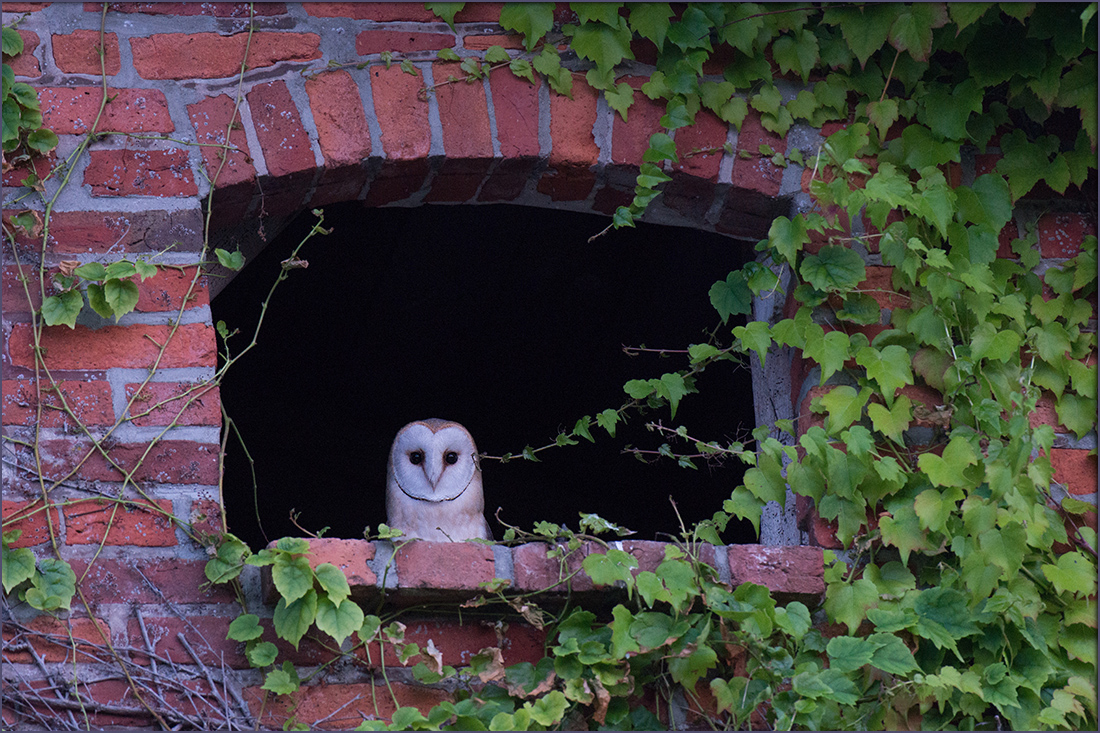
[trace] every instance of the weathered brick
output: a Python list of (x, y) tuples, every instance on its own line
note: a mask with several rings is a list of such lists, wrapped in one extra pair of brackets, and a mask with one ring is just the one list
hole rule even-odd
[(348, 71), (332, 71), (315, 76), (307, 80), (305, 85), (318, 134), (319, 144), (327, 166), (334, 167), (358, 164), (371, 155), (371, 143), (368, 125), (356, 82)]
[(1098, 478), (1097, 457), (1089, 454), (1090, 450), (1052, 448), (1050, 457), (1054, 472), (1053, 480), (1065, 486), (1069, 493), (1078, 495), (1091, 494), (1097, 492)]
[(407, 74), (396, 65), (387, 69), (383, 66), (371, 66), (370, 70), (372, 91), (376, 117), (381, 128), (382, 146), (388, 159), (407, 160), (426, 157), (430, 148), (430, 132), (428, 120), (428, 104), (418, 99), (418, 94), (424, 83), (422, 74), (418, 69), (415, 76)]
[[(224, 188), (254, 181), (256, 176), (241, 119), (241, 113), (236, 107), (234, 99), (227, 95), (218, 95), (187, 106), (191, 122), (195, 129), (197, 142), (204, 147), (200, 148), (207, 175), (214, 180), (217, 188)], [(229, 131), (229, 142), (236, 150), (212, 146), (226, 145), (226, 131)]]
[(910, 299), (908, 295), (896, 292), (893, 287), (892, 282), (893, 267), (881, 266), (866, 266), (866, 279), (858, 287), (861, 292), (874, 298), (881, 308), (910, 308)]
[[(227, 638), (228, 628), (233, 618), (193, 614), (184, 619), (176, 617), (159, 617), (146, 614), (144, 620), (154, 653), (167, 658), (177, 664), (191, 666), (196, 663), (178, 638), (181, 633), (204, 664), (219, 668), (224, 664), (233, 668), (248, 668), (249, 664), (243, 653), (244, 645)], [(130, 617), (127, 622), (127, 631), (130, 646), (136, 649), (146, 649), (137, 618)], [(137, 664), (148, 664), (148, 657), (135, 651), (132, 656)]]
[(488, 112), (484, 86), (480, 83), (468, 84), (464, 82), (441, 84), (449, 75), (464, 76), (457, 62), (433, 64), (433, 77), (436, 81), (435, 93), (438, 103), (445, 153), (449, 159), (462, 158), (491, 158), (493, 154)]
[[(518, 34), (496, 34), (472, 35), (463, 36), (463, 47), (468, 50), (484, 51), (494, 46), (499, 46), (506, 49), (523, 50), (524, 46), (522, 37)], [(485, 3), (477, 3), (482, 6)]]
[(4, 12), (13, 13), (27, 13), (40, 11), (53, 3), (47, 2), (6, 2), (3, 7)]
[(513, 548), (514, 587), (522, 592), (549, 590), (560, 592), (567, 590), (565, 579), (572, 575), (568, 583), (573, 591), (591, 591), (594, 587), (589, 577), (580, 570), (584, 557), (594, 551), (602, 551), (602, 547), (590, 542), (567, 556), (564, 570), (558, 558), (547, 558), (548, 545), (540, 542), (532, 542)]
[(358, 586), (373, 588), (377, 583), (377, 577), (367, 564), (375, 557), (375, 545), (365, 540), (351, 540), (332, 538), (310, 539), (310, 552), (308, 559), (311, 567), (315, 570), (320, 564), (327, 563), (334, 565), (342, 571), (353, 589)]
[(500, 150), (505, 160), (528, 157), (533, 159), (539, 155), (538, 123), (539, 111), (538, 86), (516, 76), (506, 69), (498, 69), (490, 72), (489, 78)]
[[(179, 440), (161, 440), (151, 448), (145, 443), (121, 443), (109, 447), (107, 452), (113, 461), (124, 470), (134, 470), (133, 480), (178, 484), (194, 484), (215, 485), (218, 480), (218, 445)], [(87, 440), (48, 440), (41, 442), (44, 468), (49, 476), (65, 476), (75, 470), (78, 478), (100, 481), (121, 481), (123, 473), (111, 465), (97, 449), (85, 460), (91, 445)]]
[(56, 149), (50, 151), (49, 156), (37, 157), (30, 161), (25, 161), (4, 170), (2, 174), (3, 187), (22, 187), (32, 174), (42, 181), (48, 175), (56, 163)]
[[(109, 628), (104, 620), (85, 617), (60, 619), (47, 614), (39, 614), (24, 624), (30, 629), (21, 635), (34, 649), (43, 661), (49, 663), (74, 662), (74, 640), (75, 642), (75, 662), (82, 663), (98, 661), (98, 655), (93, 656), (84, 644), (102, 647), (105, 643), (104, 637), (110, 638)], [(16, 629), (5, 624), (3, 634), (5, 644), (4, 663), (31, 663), (33, 659), (29, 651), (9, 650), (8, 644), (17, 639)]]
[(475, 3), (466, 3), (464, 7), (457, 12), (454, 19), (456, 23), (498, 23), (504, 3), (500, 2), (477, 2)]
[(371, 20), (379, 22), (400, 21), (428, 22), (438, 20), (433, 13), (417, 3), (340, 2), (325, 2), (323, 3), (304, 3), (303, 7), (309, 15), (316, 17), (342, 17), (363, 20)]
[[(108, 95), (111, 100), (106, 105), (97, 127), (97, 131), (142, 133), (157, 132), (172, 132), (174, 128), (163, 91), (152, 89), (117, 89), (109, 88)], [(103, 90), (97, 86), (77, 87), (43, 87), (37, 91), (45, 125), (59, 134), (81, 134), (88, 131), (94, 123), (103, 98)], [(101, 152), (122, 152), (118, 151), (96, 151)]]
[[(423, 651), (430, 640), (443, 657), (443, 664), (457, 667), (469, 665), (472, 657), (485, 648), (500, 647), (505, 666), (526, 662), (534, 664), (542, 658), (545, 633), (523, 623), (510, 623), (501, 630), (493, 620), (457, 620), (435, 617), (402, 617), (401, 621), (406, 624), (405, 643), (416, 643)], [(369, 646), (358, 649), (356, 655), (375, 668), (381, 666), (383, 659), (386, 666), (401, 665), (392, 644), (387, 643), (381, 646), (373, 641)], [(406, 665), (410, 667), (425, 660), (425, 655), (415, 655), (407, 660)]]
[[(170, 247), (177, 251), (194, 251), (201, 247), (202, 215), (197, 207), (193, 209), (166, 211), (153, 209), (130, 212), (75, 211), (67, 212), (54, 212), (51, 217), (48, 251), (55, 254), (125, 252), (158, 252)], [(42, 246), (40, 240), (27, 237), (17, 233), (17, 241), (21, 244), (36, 247)]]
[(482, 202), (510, 201), (515, 199), (522, 193), (536, 166), (536, 159), (505, 159), (500, 161), (494, 170), (492, 176), (483, 182), (478, 198)]
[[(234, 77), (240, 73), (249, 33), (241, 33), (225, 36), (215, 33), (174, 33), (170, 34), (154, 34), (146, 38), (137, 37), (131, 39), (134, 66), (140, 76), (147, 79), (204, 79)], [(268, 67), (281, 62), (303, 62), (321, 58), (318, 34), (263, 31), (253, 33), (248, 49), (247, 62), (249, 69)]]
[(437, 543), (422, 541), (413, 541), (402, 546), (395, 553), (395, 563), (401, 588), (426, 589), (445, 589), (477, 591), (479, 582), (492, 580), (496, 575), (492, 548), (476, 543)]
[(219, 501), (211, 499), (197, 499), (192, 502), (188, 518), (191, 532), (199, 542), (205, 544), (207, 540), (220, 537), (227, 531), (223, 519), (223, 508)]
[[(111, 387), (105, 380), (89, 381), (61, 381), (58, 385), (65, 402), (81, 423), (87, 426), (108, 426), (115, 423), (111, 397)], [(38, 391), (32, 379), (12, 379), (3, 381), (3, 425), (33, 426), (37, 420)], [(73, 428), (77, 425), (61, 407), (61, 400), (48, 382), (43, 379), (41, 392), (44, 398), (41, 422), (42, 427), (54, 428), (63, 427)]]
[(177, 312), (185, 306), (189, 308), (201, 308), (209, 305), (209, 295), (206, 276), (200, 274), (196, 282), (196, 267), (177, 269), (159, 269), (156, 275), (139, 282), (139, 299), (135, 309), (140, 312)]
[(56, 504), (47, 511), (41, 501), (28, 502), (3, 500), (2, 507), (5, 533), (14, 530), (22, 531), (21, 537), (10, 546), (17, 548), (34, 546), (51, 540), (50, 523), (54, 528), (54, 532), (60, 535), (60, 517)]
[[(5, 61), (10, 67), (15, 77), (36, 78), (41, 75), (40, 64), (34, 52), (40, 42), (39, 36), (34, 31), (17, 29), (17, 32), (23, 41), (23, 50), (19, 55)], [(12, 3), (5, 3), (5, 13)]]
[(1080, 214), (1068, 213), (1049, 213), (1039, 217), (1038, 230), (1040, 250), (1043, 257), (1058, 258), (1069, 258), (1074, 257), (1081, 252), (1081, 244), (1086, 236), (1097, 234), (1095, 219)]
[(219, 603), (232, 604), (236, 602), (236, 596), (229, 584), (208, 586), (205, 574), (206, 560), (189, 560), (176, 557), (109, 559), (99, 556), (90, 567), (87, 559), (75, 558), (69, 561), (78, 579), (82, 579), (81, 587), (89, 603), (118, 603), (120, 598), (133, 603)]
[[(169, 343), (159, 364), (160, 368), (200, 366), (213, 366), (217, 357), (213, 327), (207, 324), (181, 324), (169, 341), (170, 327), (157, 325), (107, 326), (95, 331), (78, 325), (75, 329), (60, 326), (45, 328), (40, 342), (45, 351), (44, 361), (49, 368), (86, 370), (116, 367), (148, 368), (154, 365), (161, 344)], [(34, 363), (30, 325), (14, 324), (9, 341), (9, 354), (12, 366), (32, 368)]]
[[(136, 393), (139, 397), (133, 401), (130, 410), (133, 424), (143, 427), (170, 425), (201, 425), (220, 426), (221, 418), (219, 389), (215, 387), (173, 382), (148, 382), (138, 393), (139, 384), (126, 384), (126, 397), (129, 401)], [(190, 405), (184, 408), (190, 399)]]
[(36, 310), (40, 307), (42, 299), (41, 292), (35, 283), (36, 273), (24, 265), (21, 275), (27, 279), (27, 288), (20, 280), (20, 269), (13, 265), (2, 267), (2, 295), (0, 299), (4, 314), (29, 314), (31, 310)]
[(556, 200), (583, 200), (589, 195), (595, 182), (593, 167), (598, 163), (599, 150), (595, 143), (592, 131), (596, 119), (597, 101), (597, 91), (579, 78), (574, 82), (572, 99), (553, 93), (550, 98), (551, 114), (550, 130), (552, 141), (552, 147), (549, 158), (550, 169), (540, 178), (538, 190)]
[(716, 181), (721, 163), (725, 154), (723, 149), (728, 133), (728, 126), (708, 109), (698, 111), (694, 125), (677, 129), (675, 141), (679, 162), (673, 164), (673, 169), (699, 178)]
[(751, 582), (768, 587), (774, 596), (815, 605), (821, 600), (825, 590), (823, 575), (823, 555), (821, 549), (809, 547), (749, 545), (731, 545), (727, 547), (732, 586), (736, 587), (742, 583)]
[[(215, 17), (248, 18), (252, 14), (259, 16), (284, 15), (287, 11), (285, 3), (267, 2), (254, 4), (242, 2), (148, 2), (144, 3), (132, 2), (114, 2), (109, 4), (111, 12), (188, 16), (202, 15)], [(85, 11), (99, 12), (100, 3), (85, 3)]]
[(431, 189), (424, 198), (424, 202), (464, 202), (474, 198), (479, 186), (487, 174), (492, 161), (488, 158), (460, 159), (446, 159), (431, 183)]
[(53, 34), (52, 43), (54, 61), (59, 70), (68, 73), (93, 74), (99, 75), (104, 72), (108, 75), (117, 75), (121, 69), (118, 37), (116, 33), (104, 33), (102, 41), (105, 52), (102, 62), (99, 51), (101, 40), (99, 30), (78, 30), (68, 34)]
[[(615, 164), (637, 167), (641, 165), (644, 152), (648, 149), (650, 136), (661, 130), (659, 121), (664, 114), (665, 105), (654, 101), (635, 90), (634, 101), (628, 111), (628, 118), (625, 122), (618, 112), (613, 116), (611, 161)], [(647, 81), (649, 77), (631, 76), (624, 76), (617, 81), (626, 83), (637, 90)]]
[(426, 158), (409, 160), (387, 161), (378, 175), (371, 180), (367, 194), (363, 204), (368, 207), (380, 206), (404, 199), (419, 191), (430, 171), (430, 167)]
[(197, 195), (198, 191), (192, 174), (188, 152), (182, 149), (158, 150), (124, 150), (94, 150), (89, 153), (90, 160), (84, 174), (84, 183), (90, 187), (93, 196), (134, 196), (187, 197)]
[(255, 86), (247, 95), (257, 136), (263, 151), (268, 170), (271, 175), (280, 176), (309, 170), (315, 167), (315, 159), (308, 136), (301, 122), (296, 106), (284, 81), (276, 81)]
[(395, 702), (402, 707), (416, 707), (424, 713), (450, 696), (445, 690), (407, 685), (392, 681), (388, 686), (365, 683), (303, 686), (289, 695), (276, 697), (256, 686), (243, 689), (244, 698), (263, 728), (281, 729), (292, 718), (299, 723), (323, 729), (340, 730), (353, 727), (365, 719), (376, 719), (380, 717), (388, 721), (396, 710)]
[[(95, 500), (73, 502), (66, 506), (64, 512), (66, 523), (66, 543), (71, 544), (98, 544), (106, 539), (105, 544), (153, 547), (163, 547), (177, 545), (173, 521), (163, 514), (144, 506), (123, 505)], [(168, 500), (159, 500), (155, 503), (162, 511), (172, 514), (172, 502)]]
[(786, 153), (786, 140), (773, 133), (766, 131), (762, 126), (759, 114), (750, 109), (739, 131), (737, 147), (739, 151), (743, 150), (753, 154), (750, 158), (744, 159), (739, 156), (735, 158), (732, 174), (732, 182), (734, 187), (758, 192), (773, 198), (779, 193), (784, 169), (774, 165), (769, 158), (759, 155), (759, 146), (764, 143), (779, 153)]
[(369, 55), (397, 51), (406, 54), (422, 51), (431, 51), (454, 47), (457, 40), (455, 35), (447, 33), (406, 32), (391, 30), (364, 30), (356, 36), (356, 53), (360, 55)]

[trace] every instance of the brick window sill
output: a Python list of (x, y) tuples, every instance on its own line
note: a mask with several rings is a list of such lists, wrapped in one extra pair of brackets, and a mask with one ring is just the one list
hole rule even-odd
[[(600, 544), (589, 541), (566, 559), (563, 570), (560, 559), (547, 557), (548, 544), (536, 542), (516, 546), (488, 545), (474, 542), (442, 543), (415, 541), (394, 544), (390, 542), (320, 538), (310, 540), (309, 561), (313, 567), (329, 562), (346, 573), (354, 600), (372, 605), (384, 597), (386, 602), (400, 607), (426, 602), (462, 602), (485, 593), (480, 584), (498, 577), (510, 581), (510, 591), (526, 593), (543, 590), (542, 603), (564, 602), (567, 598), (584, 606), (607, 606), (626, 598), (624, 587), (595, 586), (582, 570), (565, 583), (561, 581), (580, 569), (584, 556), (604, 552)], [(746, 545), (713, 546), (701, 545), (701, 559), (716, 569), (720, 579), (734, 587), (748, 581), (768, 587), (779, 602), (800, 601), (812, 607), (820, 602), (824, 593), (822, 549), (817, 547)], [(624, 540), (608, 543), (633, 555), (638, 561), (638, 570), (654, 571), (664, 558), (666, 542)], [(262, 575), (265, 601), (272, 603), (277, 599), (271, 582), (270, 567), (264, 567)]]

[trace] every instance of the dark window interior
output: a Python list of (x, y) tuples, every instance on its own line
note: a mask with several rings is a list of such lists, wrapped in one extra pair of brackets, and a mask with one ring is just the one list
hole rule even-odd
[[(389, 447), (399, 427), (412, 420), (436, 416), (465, 424), (483, 454), (497, 455), (551, 442), (560, 429), (570, 431), (578, 418), (624, 403), (623, 385), (628, 379), (655, 377), (686, 365), (686, 356), (626, 355), (622, 346), (680, 349), (701, 341), (719, 323), (707, 291), (752, 253), (745, 243), (693, 230), (652, 225), (615, 231), (588, 243), (609, 221), (599, 216), (504, 205), (368, 209), (352, 201), (325, 208), (325, 223), (334, 233), (311, 240), (300, 254), (309, 268), (291, 271), (269, 305), (257, 347), (227, 372), (221, 396), (256, 465), (259, 527), (248, 460), (237, 442), (229, 442), (224, 491), (230, 529), (256, 549), (282, 536), (303, 534), (288, 518), (293, 509), (303, 529), (351, 539), (385, 521), (385, 468)], [(529, 531), (539, 519), (577, 527), (578, 512), (592, 512), (637, 531), (636, 539), (666, 539), (680, 527), (668, 497), (672, 496), (685, 524), (711, 517), (741, 478), (745, 467), (734, 459), (717, 468), (684, 469), (667, 459), (650, 466), (621, 451), (628, 445), (655, 450), (664, 440), (644, 427), (652, 419), (705, 439), (745, 439), (754, 426), (750, 369), (723, 362), (699, 378), (701, 393), (685, 396), (674, 421), (665, 409), (634, 417), (612, 437), (594, 427), (595, 442), (543, 451), (540, 462), (482, 460), (487, 516), (497, 538), (505, 531), (492, 515)], [(212, 304), (214, 318), (241, 332), (229, 341), (236, 351), (246, 346), (281, 263), (317, 219), (305, 211), (225, 288)], [(722, 538), (729, 543), (756, 542), (751, 523), (733, 521)]]

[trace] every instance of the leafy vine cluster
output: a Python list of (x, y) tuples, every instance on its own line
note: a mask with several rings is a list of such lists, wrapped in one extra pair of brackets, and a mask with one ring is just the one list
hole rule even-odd
[[(1096, 726), (1096, 532), (1083, 520), (1091, 505), (1061, 495), (1053, 478), (1054, 427), (1029, 421), (1044, 393), (1051, 395), (1058, 421), (1079, 440), (1095, 434), (1097, 239), (1085, 236), (1075, 257), (1041, 268), (1036, 219), (1054, 199), (1087, 189), (1097, 170), (1096, 4), (965, 3), (790, 5), (753, 4), (570, 3), (576, 22), (558, 23), (551, 3), (506, 3), (498, 22), (523, 37), (524, 51), (491, 48), (483, 60), (568, 96), (580, 74), (625, 120), (638, 90), (616, 79), (643, 46), (654, 53), (654, 68), (640, 92), (666, 108), (640, 166), (633, 202), (615, 212), (610, 227), (635, 226), (677, 162), (676, 133), (706, 111), (738, 129), (752, 110), (766, 130), (783, 137), (796, 125), (837, 127), (814, 151), (793, 151), (775, 161), (806, 166), (810, 205), (794, 216), (776, 218), (754, 262), (712, 286), (709, 295), (723, 323), (709, 342), (687, 346), (684, 368), (624, 385), (625, 405), (577, 419), (573, 430), (516, 457), (609, 434), (628, 412), (670, 410), (694, 396), (696, 375), (712, 365), (753, 353), (763, 362), (782, 347), (796, 350), (817, 369), (816, 423), (801, 430), (790, 420), (753, 431), (755, 450), (690, 437), (686, 427), (664, 428), (661, 453), (692, 467), (692, 456), (736, 455), (751, 467), (714, 517), (684, 530), (655, 571), (638, 571), (634, 557), (609, 545), (581, 564), (595, 584), (624, 586), (629, 597), (605, 618), (571, 606), (552, 614), (494, 580), (476, 605), (499, 604), (548, 632), (544, 660), (505, 667), (499, 646), (484, 649), (462, 670), (446, 664), (437, 650), (406, 642), (398, 616), (367, 612), (351, 599), (347, 580), (333, 565), (310, 566), (306, 540), (285, 539), (256, 555), (230, 534), (213, 540), (207, 578), (237, 588), (245, 566), (269, 567), (278, 596), (273, 622), (276, 635), (296, 646), (312, 627), (331, 638), (334, 659), (358, 649), (391, 646), (402, 664), (420, 654), (412, 674), (423, 683), (456, 682), (454, 698), (426, 712), (400, 707), (390, 720), (365, 721), (360, 729), (543, 729), (597, 725), (604, 729), (650, 729), (660, 722), (640, 700), (643, 688), (685, 697), (717, 727), (803, 729), (1088, 729)], [(776, 603), (766, 588), (747, 583), (731, 591), (701, 559), (701, 542), (721, 544), (720, 533), (733, 516), (758, 522), (767, 502), (786, 503), (788, 491), (812, 499), (821, 518), (834, 521), (844, 552), (826, 552), (824, 607)], [(34, 328), (72, 326), (85, 300), (104, 317), (132, 309), (134, 279), (156, 265), (139, 261), (61, 271), (47, 296), (45, 267), (37, 272), (44, 302)], [(67, 610), (79, 587), (68, 563), (15, 548), (4, 534), (4, 588), (44, 612)], [(292, 694), (303, 684), (293, 663), (282, 661), (240, 593), (243, 613), (229, 629), (274, 695)], [(27, 91), (11, 83), (4, 67), (5, 151), (42, 144)], [(795, 276), (791, 317), (729, 328), (730, 317), (750, 314), (752, 298), (775, 293), (785, 269)], [(540, 539), (564, 562), (589, 536), (542, 522), (530, 533), (511, 527), (506, 542)], [(889, 289), (866, 288), (868, 260), (893, 268)], [(990, 153), (996, 161), (960, 181), (962, 159)], [(52, 201), (41, 216), (12, 224), (35, 230), (45, 247)], [(467, 76), (444, 83), (473, 82), (487, 72), (478, 60), (458, 57)], [(426, 4), (451, 26), (464, 3)], [(580, 531), (595, 534), (620, 529), (587, 514)], [(942, 395), (931, 409), (911, 396), (920, 385)], [(56, 383), (39, 357), (40, 389)], [(687, 440), (696, 454), (677, 453), (670, 445)], [(402, 541), (384, 525), (372, 538)], [(221, 264), (241, 266), (232, 253), (218, 252)]]

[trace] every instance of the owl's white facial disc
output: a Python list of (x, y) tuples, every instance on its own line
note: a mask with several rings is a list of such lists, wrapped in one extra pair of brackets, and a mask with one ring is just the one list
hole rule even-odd
[(477, 469), (476, 460), (476, 448), (469, 434), (462, 428), (456, 425), (443, 427), (434, 432), (425, 424), (412, 424), (401, 431), (392, 448), (390, 459), (395, 479), (402, 492), (415, 499), (433, 502), (449, 501), (458, 497), (468, 488)]

